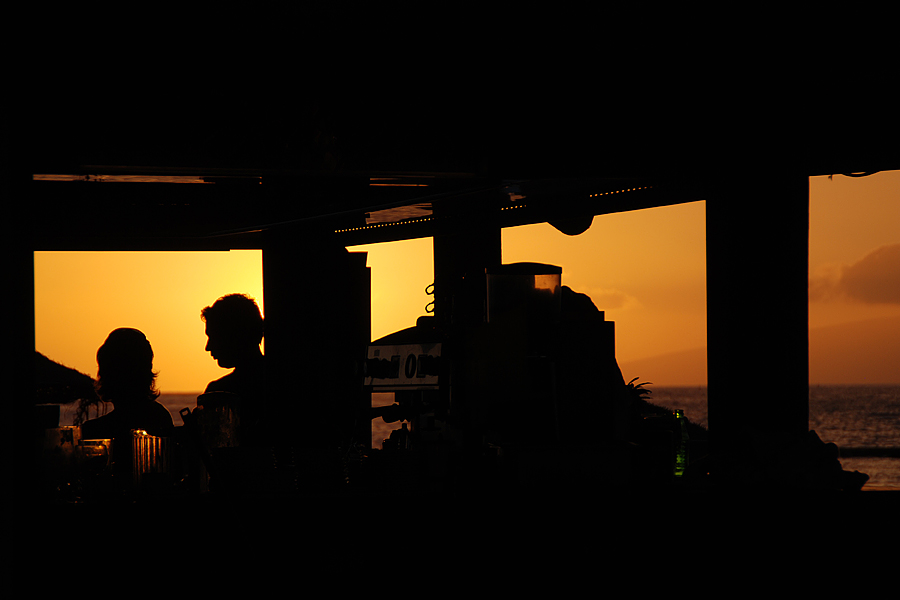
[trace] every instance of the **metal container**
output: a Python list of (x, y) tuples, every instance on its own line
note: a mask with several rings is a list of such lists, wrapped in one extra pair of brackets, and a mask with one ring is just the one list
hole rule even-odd
[(198, 406), (193, 413), (199, 428), (199, 432), (203, 442), (209, 450), (236, 447), (240, 446), (240, 421), (241, 409), (239, 396), (229, 392), (210, 392), (198, 396), (197, 401)]
[(83, 439), (78, 442), (76, 454), (79, 470), (88, 474), (98, 474), (110, 470), (112, 465), (113, 445), (113, 439)]
[(559, 326), (562, 294), (561, 281), (562, 267), (537, 263), (513, 263), (486, 269), (487, 300), (487, 322), (493, 325), (510, 328), (523, 332), (526, 356), (539, 356), (547, 353), (553, 336), (553, 330)]
[(116, 493), (116, 480), (114, 470), (114, 444), (113, 439), (83, 439), (79, 442), (76, 452), (78, 471), (79, 488), (76, 493), (84, 500), (92, 501), (99, 498), (110, 497)]
[(168, 477), (170, 466), (170, 458), (168, 438), (152, 436), (143, 430), (132, 430), (133, 456), (133, 466), (132, 471), (134, 488), (139, 490), (149, 485), (154, 485)]
[(554, 323), (559, 321), (561, 302), (561, 267), (537, 263), (513, 263), (487, 269), (487, 318), (488, 322), (511, 313), (520, 312), (530, 323)]

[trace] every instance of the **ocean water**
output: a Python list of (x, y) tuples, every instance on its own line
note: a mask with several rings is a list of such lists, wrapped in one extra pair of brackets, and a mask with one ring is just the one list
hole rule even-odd
[[(835, 443), (841, 451), (840, 461), (843, 468), (850, 471), (857, 470), (870, 476), (863, 490), (900, 489), (900, 385), (829, 385), (825, 386), (809, 386), (809, 428), (815, 431), (824, 442)], [(647, 385), (652, 392), (648, 399), (651, 403), (673, 409), (682, 408), (688, 419), (707, 428), (707, 389), (703, 387), (656, 387)], [(169, 410), (176, 425), (184, 424), (179, 413), (182, 408), (195, 408), (197, 393), (184, 394), (163, 394), (159, 399)], [(400, 427), (399, 423), (388, 424), (376, 418), (373, 422), (373, 447), (380, 448), (382, 440), (388, 437), (393, 430)], [(393, 401), (393, 394), (377, 394), (373, 399), (373, 405), (386, 405)], [(61, 416), (61, 424), (71, 424), (71, 415), (65, 410)]]
[[(836, 444), (841, 452), (840, 463), (844, 470), (865, 472), (870, 477), (863, 490), (900, 489), (900, 385), (811, 385), (809, 391), (809, 429), (815, 431), (823, 442)], [(682, 408), (688, 419), (708, 428), (708, 406), (706, 387), (649, 387), (653, 392), (648, 399), (652, 403), (673, 409)]]

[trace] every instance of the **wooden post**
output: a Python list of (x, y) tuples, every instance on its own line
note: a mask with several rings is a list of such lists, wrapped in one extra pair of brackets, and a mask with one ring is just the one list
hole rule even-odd
[[(476, 389), (478, 378), (472, 374), (479, 367), (472, 354), (464, 349), (483, 331), (486, 294), (485, 268), (499, 266), (501, 262), (501, 231), (499, 225), (488, 218), (468, 220), (465, 208), (437, 205), (434, 210), (443, 225), (433, 236), (435, 304), (434, 317), (450, 342), (444, 349), (444, 356), (449, 357), (451, 366), (450, 377), (452, 392), (445, 387), (441, 391), (448, 396), (454, 423), (467, 436), (472, 433), (482, 407), (478, 399), (483, 390)], [(481, 442), (475, 434), (472, 439)]]
[(708, 399), (710, 444), (719, 481), (736, 483), (740, 469), (757, 458), (760, 447), (803, 436), (808, 430), (808, 287), (809, 191), (807, 176), (791, 175), (755, 181), (750, 175), (746, 181), (737, 179), (718, 184), (707, 200)]
[(355, 442), (368, 444), (371, 438), (369, 421), (356, 419), (361, 403), (369, 397), (362, 395), (362, 366), (371, 334), (370, 291), (370, 274), (365, 253), (351, 253), (325, 239), (312, 239), (297, 232), (271, 231), (266, 234), (263, 251), (266, 374), (268, 408), (280, 435), (289, 438), (284, 442), (303, 447), (337, 446), (346, 443), (352, 433)]

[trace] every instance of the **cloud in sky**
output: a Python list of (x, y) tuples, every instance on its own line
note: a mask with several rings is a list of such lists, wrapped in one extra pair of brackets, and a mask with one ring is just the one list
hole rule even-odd
[(636, 307), (640, 305), (639, 301), (632, 296), (622, 291), (615, 289), (603, 289), (595, 288), (582, 292), (587, 294), (598, 308), (600, 310), (616, 310)]
[(826, 265), (819, 268), (809, 279), (809, 297), (811, 301), (825, 301), (841, 299), (848, 299), (868, 304), (900, 304), (900, 243), (879, 247), (852, 265)]

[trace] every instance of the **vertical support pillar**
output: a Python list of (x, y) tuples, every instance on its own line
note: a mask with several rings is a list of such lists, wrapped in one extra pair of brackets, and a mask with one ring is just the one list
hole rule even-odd
[(33, 450), (35, 446), (34, 410), (35, 398), (35, 363), (36, 341), (35, 333), (34, 258), (33, 231), (40, 226), (40, 220), (36, 218), (31, 185), (31, 170), (17, 159), (7, 163), (8, 170), (2, 175), (0, 186), (5, 198), (25, 212), (19, 218), (24, 227), (13, 228), (11, 244), (6, 245), (7, 285), (9, 301), (6, 305), (10, 315), (16, 315), (12, 320), (11, 331), (3, 336), (14, 360), (9, 366), (10, 372), (17, 374), (12, 378), (12, 416), (7, 419), (6, 438), (10, 440), (4, 448), (8, 461), (4, 466), (13, 478), (8, 484), (12, 489), (9, 495), (13, 497), (14, 508), (33, 506), (35, 501), (44, 500), (38, 496), (37, 460)]
[(466, 216), (479, 215), (480, 211), (474, 210), (468, 215), (465, 207), (446, 207), (437, 205), (434, 212), (441, 224), (433, 239), (435, 300), (435, 319), (450, 340), (442, 352), (450, 358), (450, 389), (444, 388), (441, 393), (447, 395), (454, 426), (460, 430), (466, 439), (471, 433), (479, 409), (476, 397), (481, 390), (473, 389), (474, 354), (472, 344), (476, 350), (484, 351), (482, 346), (473, 342), (475, 336), (482, 331), (486, 297), (486, 268), (499, 266), (501, 262), (501, 231), (499, 225), (483, 215), (469, 220)]
[(807, 176), (791, 175), (748, 182), (738, 178), (719, 185), (707, 199), (708, 402), (710, 443), (719, 482), (733, 483), (741, 468), (759, 454), (759, 444), (776, 444), (805, 435), (808, 430), (808, 283), (809, 189)]
[(285, 442), (301, 447), (334, 447), (346, 443), (352, 435), (355, 442), (368, 443), (372, 435), (365, 436), (365, 429), (371, 427), (364, 401), (369, 399), (362, 392), (363, 377), (360, 370), (371, 335), (370, 290), (370, 274), (365, 253), (351, 253), (325, 239), (312, 239), (297, 232), (271, 231), (266, 234), (263, 251), (267, 394), (268, 409), (272, 422)]
[(481, 223), (473, 223), (469, 225), (458, 224), (445, 228), (433, 237), (435, 291), (435, 315), (441, 323), (448, 324), (452, 322), (475, 322), (482, 319), (486, 294), (485, 268), (501, 265), (501, 236), (499, 226)]

